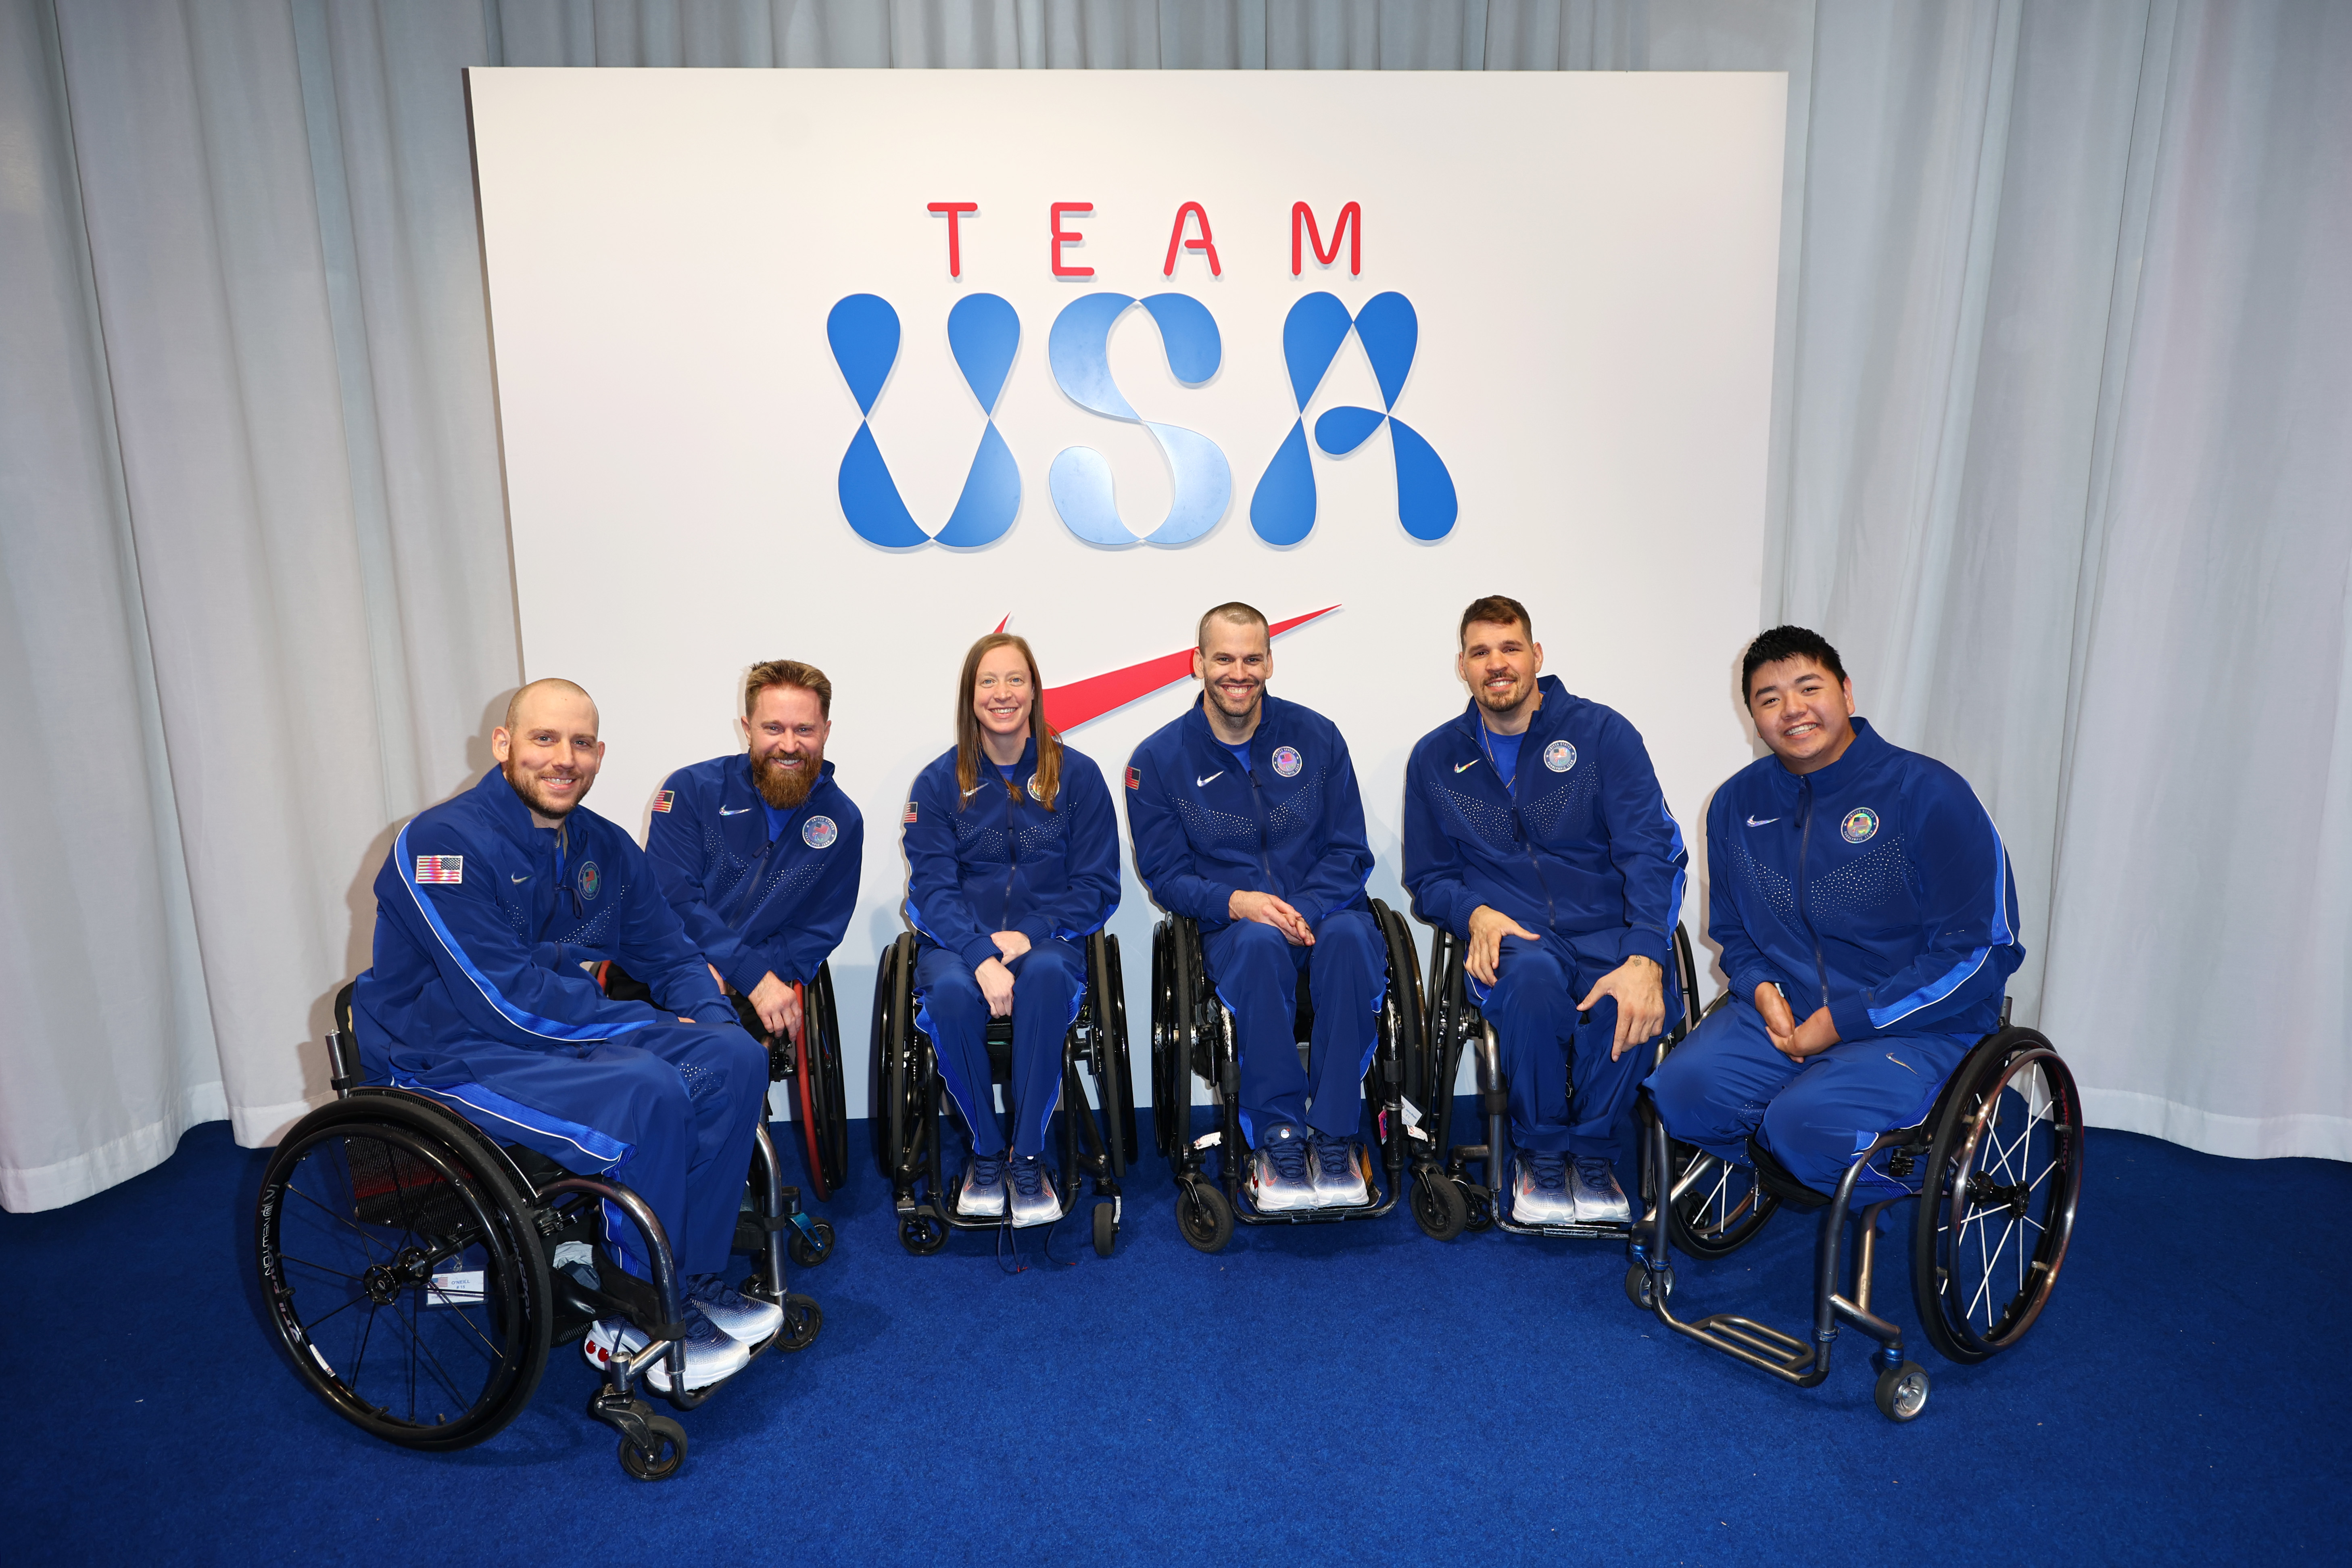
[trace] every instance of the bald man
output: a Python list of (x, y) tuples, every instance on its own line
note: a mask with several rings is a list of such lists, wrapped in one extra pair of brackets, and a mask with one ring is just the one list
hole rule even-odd
[[(582, 805), (604, 755), (594, 702), (572, 682), (543, 679), (519, 690), (491, 741), (499, 767), (464, 793), (405, 824), (374, 884), (378, 906), (373, 967), (354, 984), (353, 1023), (368, 1079), (443, 1100), (499, 1142), (520, 1143), (578, 1173), (607, 1175), (634, 1188), (658, 1217), (685, 1280), (688, 1389), (710, 1385), (738, 1370), (782, 1322), (779, 1307), (737, 1294), (723, 1279), (768, 1081), (767, 1053), (744, 1032), (628, 833)], [(608, 999), (591, 974), (603, 959), (615, 959), (648, 985), (657, 1005)], [(584, 1347), (592, 1364), (646, 1341), (617, 1317), (596, 1324)], [(648, 1272), (635, 1228), (607, 1215), (606, 1256), (639, 1277)], [(647, 1373), (660, 1392), (669, 1391), (666, 1359)]]

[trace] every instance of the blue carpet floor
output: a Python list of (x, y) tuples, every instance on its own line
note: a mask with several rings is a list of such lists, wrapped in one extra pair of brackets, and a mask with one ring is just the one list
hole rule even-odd
[[(265, 1338), (249, 1268), (249, 1215), (263, 1162), (214, 1123), (193, 1131), (164, 1167), (67, 1210), (0, 1217), (0, 1321), (28, 1400), (0, 1471), (0, 1557), (14, 1562), (711, 1562), (1240, 1563), (1618, 1561), (1706, 1563), (2338, 1561), (2352, 1447), (2342, 1361), (2352, 1166), (2313, 1161), (2227, 1162), (2126, 1133), (2093, 1133), (2082, 1221), (2053, 1308), (2016, 1351), (1972, 1369), (1915, 1350), (1936, 1381), (1927, 1414), (1898, 1428), (1874, 1410), (1864, 1339), (1849, 1331), (1827, 1385), (1796, 1391), (1661, 1329), (1623, 1300), (1620, 1248), (1489, 1235), (1434, 1244), (1402, 1211), (1371, 1225), (1244, 1232), (1215, 1258), (1182, 1245), (1157, 1160), (1134, 1181), (1118, 1254), (1005, 1277), (988, 1236), (960, 1236), (930, 1259), (903, 1254), (870, 1165), (828, 1210), (841, 1231), (835, 1258), (794, 1279), (825, 1309), (822, 1339), (800, 1356), (769, 1356), (686, 1423), (692, 1456), (677, 1479), (650, 1487), (622, 1476), (609, 1433), (582, 1414), (593, 1380), (574, 1352), (561, 1349), (530, 1409), (495, 1440), (456, 1456), (415, 1456), (366, 1439), (300, 1389)], [(1749, 1250), (1715, 1266), (1679, 1259), (1678, 1306), (1745, 1311), (1797, 1329), (1806, 1318), (1811, 1226), (1783, 1215)], [(1883, 1300), (1913, 1324), (1898, 1255), (1882, 1265)]]

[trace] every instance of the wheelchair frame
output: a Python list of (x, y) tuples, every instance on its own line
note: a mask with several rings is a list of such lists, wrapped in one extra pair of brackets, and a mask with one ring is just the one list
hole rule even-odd
[[(1892, 1421), (1909, 1422), (1924, 1411), (1932, 1384), (1927, 1370), (1906, 1357), (1901, 1329), (1871, 1309), (1880, 1215), (1903, 1196), (1875, 1200), (1853, 1212), (1853, 1192), (1862, 1173), (1877, 1155), (1888, 1152), (1891, 1176), (1904, 1180), (1923, 1158), (1927, 1171), (1913, 1215), (1913, 1287), (1923, 1331), (1948, 1360), (1979, 1363), (2016, 1342), (2039, 1317), (2063, 1262), (2079, 1197), (2083, 1169), (2082, 1108), (2071, 1073), (2050, 1043), (2035, 1030), (2010, 1026), (2005, 1001), (2000, 1026), (1974, 1046), (1944, 1083), (1926, 1121), (1882, 1133), (1854, 1157), (1826, 1200), (1766, 1163), (1770, 1154), (1750, 1137), (1759, 1175), (1787, 1200), (1823, 1207), (1816, 1241), (1814, 1309), (1810, 1341), (1731, 1312), (1681, 1321), (1668, 1308), (1675, 1280), (1667, 1226), (1654, 1215), (1648, 1237), (1635, 1237), (1624, 1289), (1666, 1327), (1801, 1388), (1825, 1382), (1842, 1322), (1854, 1325), (1876, 1342), (1874, 1404)], [(2001, 1316), (1979, 1334), (1973, 1327), (1974, 1300), (1953, 1313), (1953, 1247), (1965, 1251), (1968, 1228), (1981, 1222), (1976, 1205), (1986, 1199), (1985, 1216), (2005, 1208), (2011, 1216), (1998, 1248), (2003, 1255), (2021, 1220), (2039, 1234), (2029, 1267), (2026, 1237), (2019, 1237), (2017, 1292)], [(1999, 1124), (2004, 1094), (2028, 1068), (2039, 1068), (2048, 1103), (2029, 1102), (2026, 1127), (2004, 1147)], [(2029, 1165), (2034, 1122), (2048, 1121), (2053, 1149), (2041, 1177), (2011, 1164)], [(1845, 1230), (1850, 1217), (1858, 1221), (1851, 1294), (1846, 1293)], [(2028, 1215), (2035, 1188), (2052, 1177), (2041, 1223)], [(2022, 1181), (1991, 1181), (1993, 1169)], [(1664, 1158), (1657, 1154), (1657, 1180), (1664, 1180)]]
[[(945, 1246), (950, 1231), (1009, 1228), (1011, 1214), (968, 1216), (958, 1211), (941, 1169), (940, 1153), (948, 1111), (934, 1047), (916, 1021), (914, 974), (919, 939), (911, 931), (900, 933), (877, 965), (869, 1086), (871, 1127), (877, 1163), (891, 1190), (901, 1245), (916, 1256), (934, 1255)], [(1117, 938), (1098, 929), (1085, 939), (1087, 983), (1077, 1015), (1065, 1033), (1059, 1117), (1063, 1220), (1076, 1210), (1080, 1177), (1090, 1179), (1095, 1204), (1090, 1239), (1098, 1257), (1110, 1257), (1123, 1216), (1122, 1183), (1137, 1145), (1122, 976)], [(1012, 1019), (991, 1019), (986, 1037), (992, 1087), (1010, 1068)], [(1097, 1091), (1090, 1101), (1079, 1071), (1083, 1065)]]
[[(1647, 1212), (1623, 1222), (1527, 1225), (1510, 1213), (1509, 1086), (1494, 1028), (1469, 994), (1465, 964), (1466, 944), (1445, 927), (1434, 925), (1430, 965), (1430, 1016), (1416, 1088), (1432, 1102), (1411, 1129), (1412, 1137), (1433, 1147), (1413, 1160), (1415, 1219), (1433, 1239), (1450, 1240), (1462, 1232), (1499, 1228), (1510, 1234), (1626, 1240), (1651, 1221)], [(1682, 1015), (1659, 1038), (1652, 1060), (1653, 1071), (1697, 1024), (1696, 967), (1686, 931), (1677, 922), (1673, 932), (1673, 955), (1684, 1006)], [(1655, 1206), (1660, 1191), (1678, 1199), (1688, 1182), (1692, 1162), (1686, 1159), (1662, 1185), (1654, 1173), (1651, 1145), (1661, 1142), (1654, 1117), (1644, 1104), (1635, 1116), (1640, 1163), (1640, 1202)], [(1454, 1085), (1465, 1044), (1475, 1051), (1475, 1080), (1487, 1139), (1482, 1143), (1453, 1144)], [(1473, 1164), (1485, 1167), (1483, 1184), (1470, 1173)], [(1433, 1135), (1423, 1125), (1434, 1121)]]
[[(1419, 1116), (1407, 1095), (1407, 1075), (1419, 1058), (1423, 1011), (1415, 947), (1403, 918), (1377, 898), (1370, 905), (1388, 953), (1388, 984), (1375, 1018), (1375, 1055), (1363, 1078), (1363, 1109), (1371, 1113), (1386, 1179), (1370, 1204), (1268, 1214), (1257, 1211), (1244, 1192), (1246, 1142), (1240, 1121), (1237, 1044), (1234, 1021), (1209, 981), (1197, 923), (1185, 916), (1163, 916), (1154, 929), (1152, 1013), (1153, 1103), (1156, 1141), (1178, 1186), (1178, 1219), (1184, 1238), (1198, 1250), (1213, 1254), (1229, 1243), (1234, 1225), (1321, 1224), (1375, 1218), (1391, 1212), (1402, 1193), (1409, 1123)], [(1208, 1082), (1215, 1097), (1217, 1125), (1200, 1138), (1191, 1135), (1192, 1083), (1195, 1076)], [(1302, 975), (1294, 1036), (1304, 1036), (1312, 1025), (1311, 990)], [(1207, 1152), (1220, 1150), (1216, 1182), (1205, 1175)]]
[[(334, 1100), (305, 1116), (283, 1137), (266, 1171), (256, 1211), (257, 1255), (274, 1335), (302, 1381), (338, 1414), (390, 1442), (431, 1452), (467, 1447), (492, 1436), (529, 1405), (553, 1345), (579, 1339), (597, 1318), (625, 1317), (649, 1341), (636, 1354), (611, 1356), (587, 1414), (616, 1431), (621, 1466), (637, 1479), (666, 1480), (682, 1468), (688, 1447), (684, 1429), (635, 1396), (635, 1379), (663, 1358), (672, 1387), (663, 1397), (681, 1412), (697, 1407), (718, 1389), (686, 1390), (683, 1303), (674, 1255), (659, 1218), (630, 1187), (601, 1177), (576, 1174), (526, 1148), (504, 1146), (440, 1099), (415, 1090), (362, 1084), (347, 984), (335, 1000), (335, 1026), (326, 1037)], [(336, 1312), (368, 1300), (371, 1330), (376, 1313), (414, 1293), (413, 1306), (465, 1304), (434, 1275), (435, 1264), (464, 1258), (478, 1247), (510, 1282), (522, 1320), (499, 1325), (511, 1347), (498, 1355), (500, 1371), (457, 1421), (401, 1422), (337, 1373), (310, 1333)], [(297, 1310), (302, 1288), (288, 1281), (286, 1264), (335, 1272), (283, 1251), (279, 1220), (296, 1196), (325, 1208), (293, 1183), (312, 1150), (352, 1134), (383, 1142), (405, 1230), (413, 1236), (436, 1216), (411, 1213), (411, 1203), (482, 1220), (383, 1257), (348, 1280), (363, 1293), (306, 1324)], [(755, 1132), (749, 1184), (755, 1214), (738, 1225), (738, 1245), (755, 1244), (754, 1273), (740, 1289), (784, 1309), (783, 1326), (751, 1352), (803, 1350), (821, 1331), (823, 1312), (812, 1298), (790, 1293), (775, 1233), (792, 1224), (798, 1193), (786, 1185), (763, 1117)], [(594, 1242), (599, 1289), (552, 1267), (559, 1246), (593, 1236), (597, 1207), (609, 1204), (636, 1226), (654, 1278), (648, 1283), (627, 1274)], [(405, 1145), (412, 1173), (424, 1166), (425, 1186), (404, 1189), (393, 1151)], [(419, 1352), (433, 1358), (411, 1322), (409, 1380), (413, 1407)], [(365, 1210), (332, 1219), (367, 1241)], [(347, 1188), (360, 1204), (356, 1176)]]

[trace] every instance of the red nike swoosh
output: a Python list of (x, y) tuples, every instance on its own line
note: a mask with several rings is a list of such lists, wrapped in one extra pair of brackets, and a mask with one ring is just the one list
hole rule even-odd
[[(1066, 732), (1165, 687), (1190, 678), (1193, 648), (1188, 648), (1044, 690), (1046, 721), (1056, 731)], [(1270, 625), (1269, 635), (1276, 637), (1341, 607), (1337, 605)], [(1009, 621), (1009, 615), (997, 629), (1001, 631)]]

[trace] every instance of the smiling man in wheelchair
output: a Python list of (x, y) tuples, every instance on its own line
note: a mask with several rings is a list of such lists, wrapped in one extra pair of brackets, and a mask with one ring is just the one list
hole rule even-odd
[[(1712, 797), (1706, 834), (1713, 865), (1709, 931), (1719, 944), (1730, 994), (1648, 1080), (1669, 1134), (1737, 1164), (1752, 1163), (1767, 1186), (1801, 1204), (1824, 1200), (1860, 1152), (1887, 1131), (1919, 1121), (1973, 1044), (2000, 1026), (2004, 984), (2021, 961), (2014, 887), (1998, 830), (1965, 780), (1945, 764), (1892, 745), (1854, 713), (1853, 688), (1834, 647), (1811, 630), (1781, 626), (1755, 638), (1742, 660), (1745, 701), (1770, 754), (1733, 775)], [(1914, 1189), (1876, 1163), (1857, 1177), (1857, 1192), (1884, 1198)]]
[(1638, 731), (1613, 710), (1570, 694), (1557, 678), (1540, 675), (1543, 656), (1520, 602), (1496, 595), (1471, 603), (1460, 621), (1457, 672), (1473, 694), (1468, 709), (1417, 742), (1406, 768), (1403, 879), (1420, 916), (1467, 942), (1464, 966), (1474, 996), (1494, 1028), (1508, 1080), (1512, 1140), (1521, 1152), (1511, 1187), (1511, 1217), (1523, 1226), (1628, 1222), (1631, 1207), (1611, 1168), (1648, 1053), (1640, 1051), (1681, 1008), (1671, 946), (1685, 885), (1686, 853)]
[[(441, 1099), (493, 1138), (530, 1148), (573, 1172), (606, 1175), (633, 1188), (661, 1222), (686, 1282), (687, 1388), (706, 1386), (733, 1373), (782, 1323), (779, 1307), (740, 1295), (722, 1281), (768, 1085), (767, 1053), (742, 1030), (628, 833), (581, 805), (604, 755), (595, 704), (571, 681), (542, 679), (517, 692), (492, 740), (499, 767), (466, 793), (422, 813), (404, 826), (377, 879), (373, 964), (353, 984), (353, 1021), (367, 1078)], [(587, 967), (614, 958), (645, 980), (659, 1005), (607, 999)], [(617, 1318), (598, 1322), (583, 1346), (591, 1361), (646, 1343), (633, 1326)], [(608, 1227), (605, 1255), (634, 1275), (649, 1273), (626, 1224)], [(667, 1368), (657, 1360), (647, 1375), (667, 1393)]]

